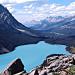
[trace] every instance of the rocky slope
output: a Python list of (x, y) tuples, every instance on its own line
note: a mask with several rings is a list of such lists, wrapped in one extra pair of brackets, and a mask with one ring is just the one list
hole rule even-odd
[(19, 60), (19, 58), (10, 63), (8, 67), (7, 65), (7, 67), (2, 73), (1, 71), (1, 75), (75, 75), (75, 54), (70, 55), (58, 54), (53, 54), (46, 57), (46, 58), (41, 65), (38, 66), (34, 69), (30, 71), (32, 72), (27, 73), (25, 69), (24, 71), (24, 66), (21, 60), (20, 58)]
[(75, 54), (73, 55), (68, 55), (68, 56), (61, 54), (55, 54), (47, 56), (43, 63), (35, 69), (31, 71), (28, 75), (75, 75)]

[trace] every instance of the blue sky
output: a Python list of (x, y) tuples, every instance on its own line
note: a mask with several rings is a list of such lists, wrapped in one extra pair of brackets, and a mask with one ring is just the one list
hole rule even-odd
[(0, 0), (0, 3), (4, 5), (6, 8), (7, 6), (7, 8), (18, 21), (22, 23), (28, 22), (33, 20), (38, 21), (42, 19), (44, 19), (49, 16), (70, 16), (75, 15), (75, 0)]
[(75, 0), (49, 0), (50, 3), (56, 3), (66, 5), (70, 4), (70, 3), (75, 1)]

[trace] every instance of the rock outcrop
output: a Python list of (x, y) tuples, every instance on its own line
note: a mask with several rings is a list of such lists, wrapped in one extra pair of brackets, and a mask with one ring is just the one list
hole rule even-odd
[[(47, 56), (46, 60), (44, 60), (44, 62), (42, 64), (32, 71), (30, 72), (29, 75), (37, 75), (37, 74), (35, 74), (36, 73), (36, 70), (38, 71), (38, 75), (72, 75), (71, 73), (71, 70), (73, 67), (75, 67), (75, 55), (68, 55), (68, 56), (62, 54), (52, 54), (52, 55)], [(75, 73), (73, 75), (74, 75)], [(74, 70), (75, 70), (75, 69)], [(74, 71), (75, 72), (75, 71)]]
[(69, 55), (67, 56), (63, 54), (54, 54), (47, 56), (43, 63), (35, 68), (36, 69), (31, 70), (31, 72), (27, 73), (25, 69), (24, 71), (24, 66), (21, 60), (22, 59), (17, 59), (10, 63), (8, 67), (2, 72), (1, 71), (1, 75), (75, 75), (75, 54)]
[(25, 69), (24, 71), (24, 66), (21, 60), (22, 59), (17, 58), (17, 59), (11, 62), (4, 70), (5, 71), (2, 71), (0, 75), (18, 75), (27, 74), (26, 71)]

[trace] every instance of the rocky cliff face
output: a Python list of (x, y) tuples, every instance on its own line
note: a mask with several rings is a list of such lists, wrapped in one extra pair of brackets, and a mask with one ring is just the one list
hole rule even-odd
[(30, 75), (74, 75), (75, 73), (75, 55), (68, 55), (68, 56), (61, 54), (55, 54), (47, 56), (43, 63), (35, 69), (28, 74)]

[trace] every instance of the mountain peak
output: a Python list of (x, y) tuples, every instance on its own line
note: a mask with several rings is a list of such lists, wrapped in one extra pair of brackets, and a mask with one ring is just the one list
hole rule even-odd
[(1, 4), (0, 5), (0, 14), (5, 10), (3, 9), (7, 9)]
[(0, 22), (3, 23), (7, 20), (9, 15), (10, 15), (9, 10), (8, 12), (7, 8), (0, 4)]

